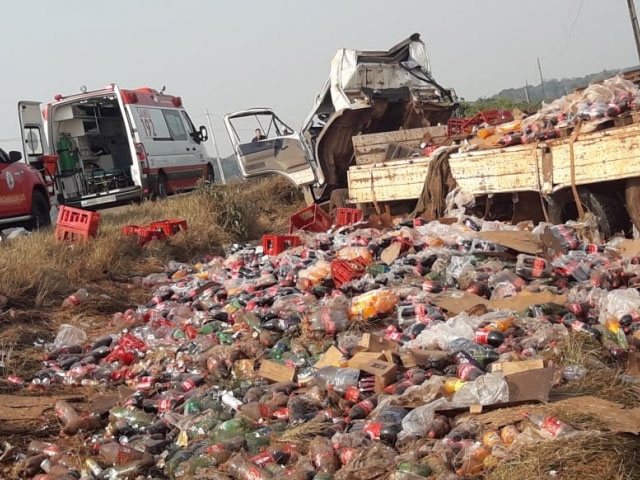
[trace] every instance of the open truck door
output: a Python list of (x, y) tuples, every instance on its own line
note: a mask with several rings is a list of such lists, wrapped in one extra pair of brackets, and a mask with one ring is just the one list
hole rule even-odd
[(292, 130), (279, 119), (271, 109), (250, 109), (229, 114), (224, 117), (225, 126), (237, 158), (242, 177), (247, 178), (268, 174), (282, 174), (298, 187), (304, 187), (314, 184), (317, 179), (310, 161), (310, 153), (298, 133)]

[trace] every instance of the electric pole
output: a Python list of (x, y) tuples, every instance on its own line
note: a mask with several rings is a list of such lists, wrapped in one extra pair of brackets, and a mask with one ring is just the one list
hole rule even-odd
[(211, 116), (207, 108), (205, 115), (207, 116), (209, 128), (210, 137), (214, 146), (220, 178), (223, 185), (226, 185), (226, 181), (224, 173), (221, 162), (221, 160), (216, 140), (215, 139), (213, 127), (212, 128)]
[(526, 103), (528, 104), (532, 103), (530, 101), (529, 90), (528, 79), (525, 79), (525, 95)]
[(539, 57), (538, 56), (537, 61), (540, 78), (541, 83), (543, 100), (546, 101), (546, 95), (544, 81)]
[(633, 30), (636, 47), (637, 53), (640, 61), (640, 29), (638, 25), (638, 20), (635, 9), (634, 0), (627, 0), (628, 7)]

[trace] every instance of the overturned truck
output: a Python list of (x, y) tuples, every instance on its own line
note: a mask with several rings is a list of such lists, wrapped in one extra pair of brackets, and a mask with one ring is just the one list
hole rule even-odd
[[(332, 207), (352, 203), (365, 210), (385, 204), (394, 209), (434, 218), (445, 214), (445, 198), (454, 191), (465, 193), (466, 207), (485, 218), (563, 222), (592, 211), (605, 238), (619, 232), (630, 233), (633, 225), (640, 228), (640, 117), (637, 86), (629, 80), (619, 76), (552, 102), (534, 115), (514, 118), (511, 112), (486, 111), (471, 119), (451, 118), (458, 105), (455, 90), (442, 87), (432, 76), (427, 50), (417, 33), (387, 51), (339, 50), (332, 61), (330, 75), (299, 132), (292, 130), (270, 109), (262, 108), (246, 110), (227, 115), (224, 120), (244, 178), (279, 173), (304, 190), (308, 202), (331, 200)], [(244, 134), (260, 129), (264, 138), (256, 137), (253, 141)]]

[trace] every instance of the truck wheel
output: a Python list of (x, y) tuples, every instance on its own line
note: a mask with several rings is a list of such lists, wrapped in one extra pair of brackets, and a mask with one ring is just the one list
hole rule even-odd
[(165, 199), (168, 195), (168, 183), (166, 174), (162, 171), (158, 176), (156, 187), (156, 199)]
[[(579, 199), (584, 210), (592, 213), (596, 216), (600, 232), (605, 239), (608, 239), (615, 234), (621, 232), (625, 232), (628, 226), (629, 220), (623, 205), (615, 198), (599, 193), (593, 192), (585, 188), (580, 188), (578, 191)], [(570, 220), (577, 220), (578, 216), (578, 210), (571, 189), (568, 188), (555, 193), (549, 204), (548, 212), (552, 223), (557, 224), (564, 223)]]
[(31, 227), (35, 229), (49, 226), (51, 224), (50, 209), (49, 202), (43, 193), (38, 190), (34, 190), (32, 197), (32, 201), (31, 214), (33, 218), (31, 222)]

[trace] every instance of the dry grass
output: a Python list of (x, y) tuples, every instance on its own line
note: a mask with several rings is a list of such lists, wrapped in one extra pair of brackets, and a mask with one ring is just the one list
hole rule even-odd
[[(220, 254), (227, 245), (233, 242), (259, 238), (262, 234), (282, 227), (287, 224), (289, 216), (303, 206), (301, 196), (282, 178), (269, 178), (258, 181), (232, 184), (225, 186), (204, 187), (192, 193), (157, 202), (145, 202), (104, 213), (101, 218), (99, 236), (85, 245), (68, 245), (56, 243), (50, 230), (40, 231), (29, 237), (16, 240), (0, 246), (0, 295), (6, 297), (8, 307), (48, 307), (79, 287), (102, 282), (125, 281), (133, 275), (142, 275), (159, 270), (168, 260), (188, 261), (207, 254)], [(183, 218), (187, 220), (188, 230), (165, 241), (153, 242), (143, 247), (136, 245), (134, 239), (121, 236), (122, 225), (143, 225), (166, 218)]]
[(515, 460), (499, 464), (495, 469), (484, 476), (485, 480), (540, 479), (551, 478), (565, 480), (585, 479), (598, 480), (606, 479), (615, 480), (632, 480), (640, 477), (640, 457), (637, 452), (639, 440), (633, 435), (605, 434), (601, 435), (585, 436), (570, 440), (560, 440), (540, 443), (520, 449)]
[(569, 394), (592, 395), (598, 397), (630, 407), (636, 406), (640, 398), (640, 391), (639, 386), (623, 382), (622, 377), (624, 369), (608, 357), (607, 353), (602, 344), (585, 335), (576, 334), (569, 336), (561, 346), (562, 355), (557, 360), (561, 366), (580, 365), (587, 367), (588, 371), (585, 377), (579, 380), (566, 383), (555, 389), (554, 392)]
[(294, 426), (285, 430), (283, 434), (279, 436), (278, 441), (283, 442), (289, 442), (297, 444), (302, 454), (306, 454), (308, 452), (309, 444), (315, 437), (327, 434), (336, 427), (332, 424), (327, 422), (317, 421), (314, 420)]

